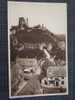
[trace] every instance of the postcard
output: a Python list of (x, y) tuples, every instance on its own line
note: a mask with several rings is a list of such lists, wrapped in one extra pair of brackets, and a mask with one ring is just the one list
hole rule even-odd
[(67, 34), (68, 36), (67, 29), (67, 4), (65, 3), (53, 3), (41, 2), (43, 3), (37, 2), (24, 2), (8, 1), (8, 56), (9, 60), (8, 63), (9, 81), (9, 97), (12, 98), (27, 97), (44, 96), (63, 95), (68, 95), (68, 49)]

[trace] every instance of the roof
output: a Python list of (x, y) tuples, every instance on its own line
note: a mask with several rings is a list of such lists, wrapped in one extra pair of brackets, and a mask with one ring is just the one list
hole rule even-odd
[(61, 76), (66, 77), (66, 66), (51, 66), (53, 67), (49, 67), (48, 72), (48, 74), (49, 76), (49, 72), (51, 76), (56, 77), (63, 77)]

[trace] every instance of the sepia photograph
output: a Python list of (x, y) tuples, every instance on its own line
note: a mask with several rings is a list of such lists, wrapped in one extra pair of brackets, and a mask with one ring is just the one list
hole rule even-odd
[(62, 95), (68, 95), (68, 51), (67, 34), (68, 36), (67, 29), (67, 4), (65, 3), (53, 3), (41, 2), (43, 3), (37, 2), (24, 2), (8, 1), (8, 58), (9, 58), (8, 62), (9, 84), (9, 97), (12, 98), (41, 96), (45, 96)]

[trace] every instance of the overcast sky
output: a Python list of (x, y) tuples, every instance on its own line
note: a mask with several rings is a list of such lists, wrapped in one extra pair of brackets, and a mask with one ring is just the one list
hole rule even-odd
[(43, 25), (41, 24), (43, 24), (51, 31), (57, 34), (59, 33), (60, 34), (64, 33), (63, 34), (67, 33), (67, 7), (66, 3), (36, 3), (20, 2), (10, 2), (9, 0), (8, 5), (8, 33), (10, 28), (12, 25), (17, 25), (19, 20), (18, 18), (21, 17), (27, 18), (28, 16), (29, 22), (29, 26), (33, 26), (39, 24)]

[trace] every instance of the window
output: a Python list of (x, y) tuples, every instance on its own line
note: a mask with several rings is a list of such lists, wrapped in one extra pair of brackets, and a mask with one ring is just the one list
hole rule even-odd
[(64, 81), (61, 81), (61, 84), (64, 84)]
[(63, 75), (61, 78), (64, 79)]

